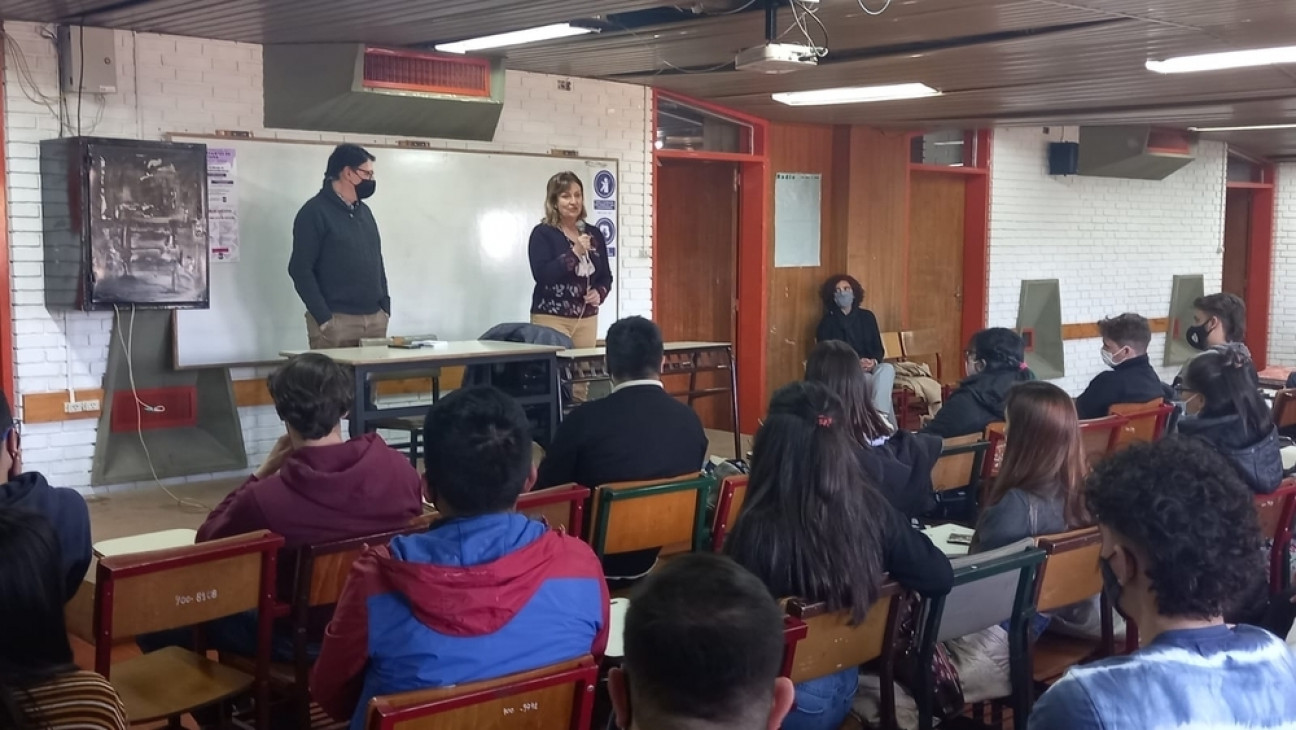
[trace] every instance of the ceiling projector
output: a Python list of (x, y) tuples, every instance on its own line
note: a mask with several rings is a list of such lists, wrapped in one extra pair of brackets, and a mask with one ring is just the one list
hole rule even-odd
[(805, 45), (782, 43), (768, 43), (741, 51), (735, 58), (735, 70), (767, 74), (782, 74), (817, 66), (817, 57), (814, 49)]

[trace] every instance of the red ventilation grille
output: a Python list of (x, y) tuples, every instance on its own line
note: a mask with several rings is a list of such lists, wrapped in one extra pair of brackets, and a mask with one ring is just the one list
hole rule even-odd
[(1186, 155), (1191, 153), (1192, 138), (1188, 133), (1180, 130), (1161, 128), (1152, 128), (1149, 133), (1147, 145), (1148, 152), (1165, 154)]
[(129, 390), (115, 391), (113, 397), (111, 423), (110, 427), (112, 432), (188, 427), (197, 425), (197, 389), (193, 385), (167, 388), (139, 389), (138, 397), (145, 405), (138, 404), (134, 393)]
[(370, 89), (383, 89), (480, 97), (490, 97), (491, 68), (489, 60), (483, 59), (366, 47), (363, 86)]

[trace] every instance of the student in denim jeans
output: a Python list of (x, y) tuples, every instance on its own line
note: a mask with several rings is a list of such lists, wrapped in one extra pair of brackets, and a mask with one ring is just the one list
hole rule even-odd
[[(777, 391), (754, 443), (748, 494), (724, 551), (764, 581), (774, 595), (827, 603), (830, 610), (851, 609), (854, 621), (862, 621), (887, 573), (900, 584), (923, 595), (942, 595), (950, 590), (953, 572), (945, 555), (903, 517), (869, 482), (854, 455), (854, 446), (840, 400), (823, 385), (799, 381)], [(783, 723), (784, 730), (836, 730), (849, 713), (858, 683), (858, 667), (850, 667), (835, 674), (796, 685), (795, 708)]]

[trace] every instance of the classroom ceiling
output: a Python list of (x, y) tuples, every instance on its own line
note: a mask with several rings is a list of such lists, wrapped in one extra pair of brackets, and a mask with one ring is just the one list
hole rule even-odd
[[(1291, 44), (1296, 36), (1296, 0), (894, 0), (881, 16), (866, 15), (856, 0), (821, 0), (816, 15), (827, 31), (807, 20), (811, 35), (830, 50), (819, 67), (773, 77), (733, 71), (732, 58), (740, 50), (764, 41), (763, 0), (371, 0), (363, 3), (334, 0), (0, 0), (0, 19), (58, 21), (259, 43), (350, 41), (413, 47), (556, 22), (591, 20), (604, 26), (604, 32), (507, 50), (510, 68), (644, 83), (712, 101), (778, 121), (865, 124), (893, 128), (1152, 123), (1186, 127), (1296, 122), (1296, 65), (1183, 75), (1158, 75), (1144, 69), (1146, 59), (1213, 51)], [(919, 81), (944, 91), (942, 96), (918, 100), (823, 107), (791, 108), (770, 100), (774, 91)], [(1259, 155), (1296, 158), (1296, 130), (1215, 134)], [(801, 37), (786, 6), (780, 10), (778, 29), (790, 43)], [(886, 0), (863, 0), (873, 10)]]

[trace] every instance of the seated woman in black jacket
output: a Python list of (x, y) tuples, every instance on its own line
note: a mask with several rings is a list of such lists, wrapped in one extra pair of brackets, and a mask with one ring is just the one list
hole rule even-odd
[(825, 311), (816, 331), (816, 342), (838, 341), (845, 342), (857, 354), (858, 365), (862, 370), (869, 385), (873, 405), (878, 412), (894, 417), (892, 394), (896, 374), (894, 366), (884, 362), (885, 351), (876, 317), (870, 310), (861, 307), (865, 295), (862, 286), (853, 276), (839, 274), (827, 279), (821, 287), (820, 294)]
[(1179, 390), (1180, 398), (1190, 416), (1181, 420), (1178, 427), (1180, 433), (1201, 438), (1231, 460), (1252, 490), (1264, 494), (1273, 492), (1282, 480), (1282, 463), (1277, 434), (1271, 415), (1260, 394), (1256, 371), (1245, 346), (1238, 342), (1212, 348), (1195, 357), (1187, 366)]
[(930, 471), (942, 452), (942, 440), (935, 436), (894, 430), (877, 411), (870, 399), (869, 382), (859, 366), (857, 353), (843, 341), (820, 342), (812, 351), (806, 365), (806, 380), (823, 384), (842, 400), (850, 436), (855, 441), (860, 462), (867, 475), (892, 505), (908, 518), (916, 518), (933, 508), (935, 503)]
[(1017, 383), (1035, 380), (1035, 376), (1024, 363), (1024, 342), (1017, 333), (1005, 328), (990, 328), (974, 334), (965, 354), (967, 376), (945, 402), (932, 420), (922, 431), (946, 438), (981, 433), (989, 424), (1004, 420), (1004, 409), (1008, 390)]
[[(747, 497), (723, 550), (762, 580), (776, 597), (800, 597), (812, 602), (826, 602), (830, 610), (850, 609), (855, 621), (861, 621), (876, 598), (885, 575), (923, 595), (942, 595), (950, 590), (953, 572), (946, 556), (918, 531), (871, 486), (853, 455), (854, 444), (848, 432), (849, 423), (838, 398), (820, 384), (800, 382), (787, 385), (774, 394), (765, 420), (755, 437)], [(836, 730), (849, 713), (859, 679), (858, 667), (851, 666), (831, 675), (797, 685), (796, 707), (783, 724), (784, 730)]]

